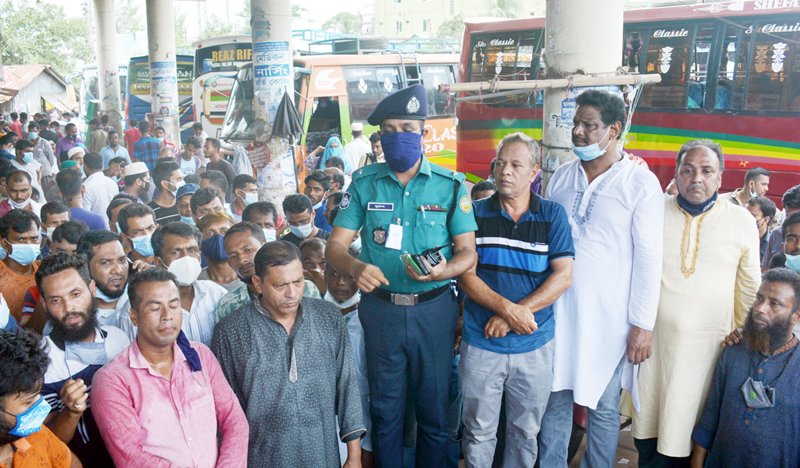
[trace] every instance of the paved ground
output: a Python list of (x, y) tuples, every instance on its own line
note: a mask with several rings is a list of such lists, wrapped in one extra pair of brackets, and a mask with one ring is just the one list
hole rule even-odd
[[(615, 467), (623, 467), (634, 468), (638, 466), (638, 453), (635, 448), (630, 426), (628, 426), (620, 432), (619, 443), (617, 449)], [(569, 467), (572, 468), (578, 468), (580, 464), (585, 447), (585, 438), (575, 457)]]

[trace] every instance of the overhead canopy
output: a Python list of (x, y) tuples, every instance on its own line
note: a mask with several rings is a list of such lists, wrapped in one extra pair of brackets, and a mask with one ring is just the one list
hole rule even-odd
[[(66, 93), (42, 93), (41, 95), (42, 99), (46, 101), (46, 110), (50, 110), (51, 106), (62, 112), (67, 112), (79, 107), (79, 103), (69, 98), (69, 94), (65, 92)], [(2, 99), (1, 95), (0, 99)]]

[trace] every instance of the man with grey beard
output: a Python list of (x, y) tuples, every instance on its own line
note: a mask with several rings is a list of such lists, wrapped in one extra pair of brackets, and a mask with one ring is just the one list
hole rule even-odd
[(691, 467), (724, 467), (737, 466), (782, 467), (800, 465), (800, 361), (800, 354), (796, 353), (798, 340), (791, 330), (800, 320), (800, 275), (786, 268), (776, 268), (766, 272), (741, 334), (735, 332), (726, 339), (725, 348), (719, 360), (700, 421), (692, 436), (695, 443)]
[(45, 375), (41, 393), (53, 409), (45, 421), (45, 425), (76, 454), (86, 467), (107, 467), (113, 465), (92, 415), (89, 398), (94, 374), (117, 354), (129, 346), (130, 340), (122, 330), (112, 326), (98, 325), (97, 312), (96, 285), (83, 258), (70, 253), (56, 253), (45, 258), (36, 273), (36, 282), (53, 328), (50, 334), (44, 338), (51, 363)]

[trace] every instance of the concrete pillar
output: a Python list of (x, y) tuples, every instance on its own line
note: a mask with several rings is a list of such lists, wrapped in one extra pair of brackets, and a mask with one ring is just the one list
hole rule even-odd
[(122, 135), (123, 125), (122, 107), (120, 93), (120, 82), (117, 50), (116, 25), (113, 0), (94, 0), (94, 12), (95, 26), (97, 33), (96, 45), (98, 73), (98, 91), (100, 114), (109, 116), (109, 125), (113, 127)]
[(251, 25), (253, 49), (254, 81), (254, 107), (256, 111), (256, 119), (264, 122), (264, 126), (256, 125), (264, 130), (256, 135), (256, 144), (266, 144), (270, 153), (270, 162), (266, 167), (258, 170), (257, 177), (259, 181), (259, 198), (273, 203), (282, 211), (281, 205), (285, 196), (296, 192), (294, 160), (289, 157), (291, 149), (287, 140), (280, 138), (270, 138), (277, 109), (285, 90), (293, 98), (293, 78), (291, 36), (291, 0), (251, 0)]
[[(549, 78), (571, 76), (579, 72), (590, 75), (613, 75), (621, 63), (623, 28), (623, 0), (586, 1), (582, 0), (547, 0), (546, 21), (545, 56)], [(542, 167), (545, 187), (550, 177), (560, 165), (576, 158), (571, 151), (571, 132), (575, 93), (562, 89), (549, 89), (544, 92)]]
[(148, 36), (148, 46), (150, 70), (151, 100), (151, 111), (154, 116), (156, 126), (164, 127), (166, 135), (166, 140), (180, 146), (179, 97), (178, 91), (174, 21), (173, 2), (168, 0), (146, 0), (146, 13)]

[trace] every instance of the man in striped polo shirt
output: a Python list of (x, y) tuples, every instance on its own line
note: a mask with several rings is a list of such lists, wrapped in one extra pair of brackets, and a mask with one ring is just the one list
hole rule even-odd
[(574, 246), (566, 212), (561, 205), (541, 198), (529, 189), (539, 170), (539, 149), (534, 140), (520, 132), (503, 137), (498, 147), (496, 165), (493, 174), (498, 190), (492, 197), (473, 203), (478, 230), (476, 236), (478, 263), (459, 277), (459, 285), (469, 295), (464, 308), (463, 331), (459, 369), (463, 396), (464, 456), (467, 467), (491, 465), (494, 456), (498, 421), (502, 399), (505, 393), (507, 425), (504, 466), (533, 466), (537, 457), (537, 436), (551, 390), (555, 326), (551, 304), (572, 285)]

